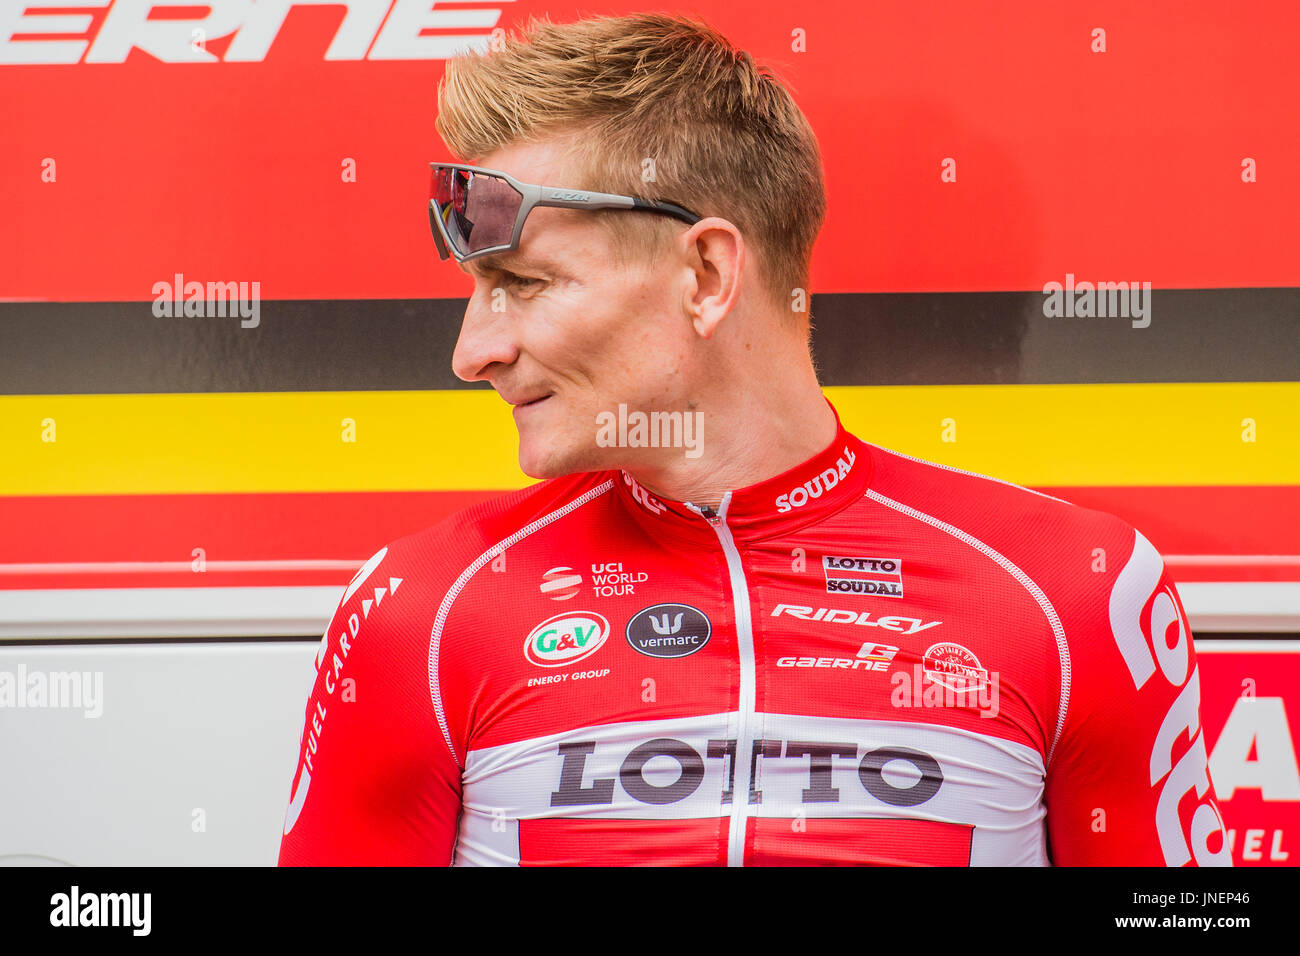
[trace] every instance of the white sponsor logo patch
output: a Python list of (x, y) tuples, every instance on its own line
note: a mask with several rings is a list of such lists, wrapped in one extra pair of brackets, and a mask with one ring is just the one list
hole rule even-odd
[(956, 691), (963, 691), (980, 688), (988, 679), (988, 673), (974, 653), (962, 645), (950, 642), (932, 644), (923, 655), (924, 674), (927, 680)]
[(565, 666), (591, 656), (603, 645), (610, 632), (609, 621), (598, 613), (582, 611), (557, 615), (548, 619), (535, 627), (526, 638), (523, 650), (525, 658), (531, 663), (543, 667)]
[(824, 555), (822, 561), (827, 593), (846, 593), (896, 597), (904, 597), (901, 564), (901, 559), (894, 558)]

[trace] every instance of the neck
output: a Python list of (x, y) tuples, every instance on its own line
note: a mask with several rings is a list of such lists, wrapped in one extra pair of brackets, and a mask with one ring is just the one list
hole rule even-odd
[[(824, 398), (805, 350), (798, 365), (774, 361), (768, 369), (746, 368), (739, 381), (721, 375), (709, 383), (699, 399), (692, 403), (701, 423), (700, 455), (689, 459), (678, 449), (654, 449), (655, 457), (626, 464), (623, 468), (652, 493), (665, 498), (718, 509), (726, 491), (746, 487), (798, 466), (822, 451), (833, 441), (836, 431), (835, 415)], [(800, 369), (799, 374), (790, 374), (792, 366)], [(772, 383), (756, 387), (755, 382)]]

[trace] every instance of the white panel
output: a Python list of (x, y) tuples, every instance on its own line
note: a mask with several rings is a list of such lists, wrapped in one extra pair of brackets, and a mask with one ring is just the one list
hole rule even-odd
[[(736, 805), (721, 802), (728, 774), (724, 758), (707, 758), (708, 742), (735, 736), (733, 716), (725, 713), (697, 717), (600, 725), (469, 752), (466, 762), (457, 864), (517, 858), (517, 820), (530, 818), (661, 819), (705, 818), (726, 815), (739, 805), (749, 817), (890, 817), (975, 825), (971, 857), (973, 865), (1046, 865), (1043, 844), (1043, 761), (1034, 748), (995, 737), (933, 724), (756, 713), (756, 734), (769, 740), (847, 744), (854, 756), (832, 759), (830, 782), (838, 791), (833, 801), (805, 802), (803, 791), (811, 785), (810, 757), (758, 758), (756, 785), (763, 795), (759, 804), (748, 804), (750, 756), (743, 754), (735, 775)], [(625, 759), (637, 747), (661, 736), (689, 746), (702, 772), (697, 785), (669, 803), (648, 803), (630, 794), (621, 770)], [(934, 759), (942, 772), (942, 783), (932, 797), (906, 807), (886, 802), (868, 792), (858, 768), (869, 750), (908, 748)], [(591, 744), (585, 759), (569, 758), (582, 767), (581, 786), (584, 790), (604, 786), (609, 800), (571, 805), (552, 806), (551, 799), (560, 782), (564, 762), (560, 744)], [(654, 787), (669, 787), (683, 777), (680, 763), (667, 756), (646, 764), (641, 776)], [(886, 765), (882, 772), (899, 793), (914, 785), (901, 761)]]
[(1282, 582), (1231, 582), (1175, 583), (1194, 633), (1223, 631), (1300, 632), (1300, 583)]
[[(0, 863), (36, 863), (35, 856), (82, 866), (155, 865), (274, 865), (297, 757), (306, 703), (314, 675), (315, 642), (0, 646), (0, 675), (80, 671), (102, 675), (102, 714), (88, 717), (83, 709), (0, 706)], [(195, 808), (206, 811), (206, 832), (193, 830)]]
[(0, 590), (0, 638), (52, 640), (91, 637), (305, 636), (322, 634), (338, 605), (344, 588), (340, 586), (296, 587), (109, 588), (53, 590)]

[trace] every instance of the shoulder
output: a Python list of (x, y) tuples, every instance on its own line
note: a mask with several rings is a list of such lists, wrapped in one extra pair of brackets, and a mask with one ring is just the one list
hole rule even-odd
[(498, 593), (501, 585), (515, 586), (515, 575), (486, 575), (498, 587), (490, 594), (479, 594), (469, 619), (462, 599), (473, 579), (485, 580), (480, 572), (509, 548), (515, 556), (521, 545), (546, 547), (545, 536), (533, 534), (611, 488), (613, 472), (588, 472), (550, 479), (520, 490), (490, 498), (451, 514), (435, 524), (387, 543), (357, 572), (344, 593), (336, 614), (345, 618), (352, 612), (371, 622), (372, 631), (386, 631), (389, 639), (421, 641), (433, 630), (439, 631), (454, 607), (463, 624), (486, 618), (500, 609), (493, 604), (511, 596)]
[(1060, 596), (1071, 590), (1091, 591), (1112, 578), (1111, 567), (1126, 563), (1140, 537), (1134, 527), (1113, 514), (1089, 508), (988, 475), (971, 472), (908, 456), (868, 443), (874, 470), (866, 497), (938, 528), (1005, 565), (1013, 565), (1045, 590)]
[[(1186, 628), (1176, 592), (1156, 548), (1134, 526), (1116, 516), (991, 477), (912, 458), (869, 445), (876, 469), (866, 496), (944, 530), (955, 548), (973, 548), (1001, 566), (1007, 587), (1028, 594), (1038, 606), (1041, 661), (1058, 661), (1059, 693), (1046, 709), (1056, 713), (1055, 730), (1048, 752), (1049, 763), (1067, 726), (1086, 726), (1086, 717), (1097, 709), (1116, 708), (1130, 659), (1143, 666), (1152, 646), (1152, 617), (1166, 625), (1176, 619)], [(1002, 604), (990, 593), (979, 595), (996, 621)]]
[(435, 524), (390, 542), (386, 547), (393, 560), (408, 568), (436, 573), (443, 576), (453, 571), (458, 574), (483, 561), (491, 560), (493, 554), (563, 512), (600, 493), (611, 480), (607, 472), (587, 472), (546, 480), (519, 490), (494, 497), (455, 512)]
[(404, 664), (412, 664), (425, 653), (431, 634), (440, 634), (454, 605), (459, 619), (472, 626), (500, 611), (500, 600), (510, 597), (495, 592), (463, 607), (460, 598), (474, 575), (537, 523), (594, 494), (610, 479), (608, 473), (592, 472), (552, 479), (483, 501), (453, 513), (433, 525), (388, 542), (365, 562), (346, 587), (323, 637), (321, 656), (332, 639), (340, 639), (345, 656), (366, 647), (362, 657), (379, 655), (390, 665), (402, 654)]

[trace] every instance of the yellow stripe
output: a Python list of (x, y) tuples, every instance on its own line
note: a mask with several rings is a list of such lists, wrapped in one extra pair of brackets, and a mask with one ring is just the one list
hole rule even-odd
[[(533, 482), (518, 469), (516, 435), (508, 406), (488, 391), (366, 392), (0, 396), (0, 446), (6, 453), (0, 476), (0, 495), (388, 490), (512, 489)], [(1028, 485), (1087, 485), (1300, 484), (1300, 383), (1213, 383), (1197, 384), (848, 387), (826, 389), (848, 429), (869, 442), (912, 455)], [(355, 423), (355, 441), (344, 441), (345, 418)], [(1248, 419), (1254, 422), (1255, 441), (1243, 441)]]
[[(1300, 484), (1300, 383), (1158, 383), (1142, 384), (882, 387), (827, 388), (825, 392), (840, 412), (846, 428), (864, 440), (914, 456), (1027, 485), (1255, 485)], [(947, 420), (951, 420), (956, 441), (944, 441)]]
[[(9, 396), (0, 398), (0, 447), (14, 448), (14, 463), (0, 475), (1, 494), (67, 494), (480, 489), (509, 489), (533, 483), (517, 466), (515, 431), (509, 407), (492, 391), (458, 391), (225, 393), (67, 396)], [(42, 441), (45, 420), (53, 420), (55, 442)], [(350, 422), (355, 441), (344, 440)]]

